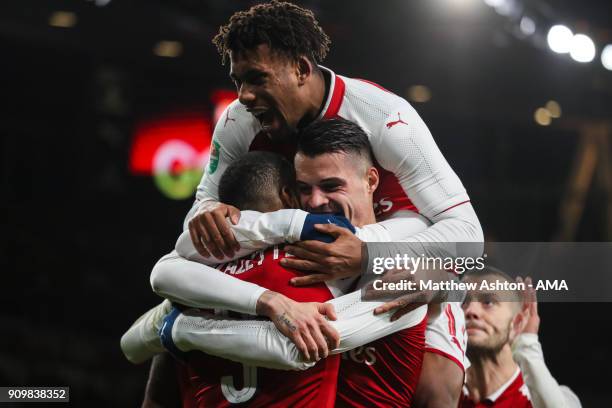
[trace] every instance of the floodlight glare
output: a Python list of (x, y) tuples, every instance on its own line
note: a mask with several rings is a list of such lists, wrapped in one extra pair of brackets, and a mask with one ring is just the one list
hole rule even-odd
[(601, 57), (601, 61), (603, 65), (607, 70), (611, 70), (612, 72), (612, 44), (610, 44), (605, 46), (602, 52)]
[(583, 34), (578, 34), (573, 37), (571, 42), (570, 51), (570, 56), (576, 61), (582, 63), (586, 63), (590, 62), (595, 58), (596, 52), (595, 45), (593, 41), (587, 36)]
[(523, 34), (528, 36), (534, 34), (536, 30), (536, 25), (534, 20), (527, 16), (523, 16), (521, 19), (520, 24), (520, 29)]
[(549, 31), (547, 37), (547, 41), (549, 46), (551, 50), (557, 53), (566, 53), (570, 52), (571, 43), (574, 37), (572, 31), (568, 27), (561, 25), (554, 25)]

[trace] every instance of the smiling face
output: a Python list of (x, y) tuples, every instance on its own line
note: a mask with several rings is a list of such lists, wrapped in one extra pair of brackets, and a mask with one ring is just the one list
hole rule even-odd
[(378, 184), (378, 173), (375, 167), (368, 165), (367, 161), (358, 155), (342, 152), (321, 154), (310, 158), (299, 151), (295, 158), (298, 192), (302, 208), (306, 211), (320, 213), (325, 212), (342, 213), (350, 220), (352, 224), (358, 227), (376, 222), (373, 209), (373, 194)]
[[(516, 301), (511, 301), (508, 292), (500, 292), (481, 290), (470, 290), (467, 295), (466, 299), (462, 306), (465, 314), (468, 342), (468, 354), (495, 354), (508, 344), (513, 323), (520, 311), (520, 304)], [(468, 276), (463, 282), (475, 282), (479, 285), (484, 279), (492, 284), (501, 277), (491, 276), (474, 279)]]
[(240, 102), (255, 116), (264, 130), (273, 141), (286, 141), (292, 137), (299, 122), (306, 115), (308, 108), (305, 85), (311, 72), (311, 66), (304, 70), (304, 64), (309, 64), (305, 61), (294, 61), (288, 57), (271, 51), (269, 46), (263, 43), (255, 48), (239, 53), (233, 51), (230, 55), (231, 68), (230, 76), (236, 85)]

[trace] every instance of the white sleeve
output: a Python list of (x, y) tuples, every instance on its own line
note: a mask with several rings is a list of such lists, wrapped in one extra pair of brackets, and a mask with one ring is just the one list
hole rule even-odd
[[(312, 363), (305, 363), (294, 344), (277, 330), (272, 322), (257, 320), (239, 320), (208, 318), (197, 315), (182, 314), (177, 320), (172, 330), (172, 337), (177, 347), (182, 351), (197, 350), (234, 361), (267, 368), (293, 370), (302, 370), (311, 367)], [(361, 300), (361, 292), (357, 291), (327, 302), (334, 305), (339, 320), (329, 322), (340, 334), (340, 346), (332, 351), (332, 354), (342, 353), (404, 329), (415, 326), (425, 318), (428, 306), (423, 306), (393, 322), (389, 320), (393, 312), (375, 316), (372, 311), (385, 302), (365, 302)]]
[(161, 258), (154, 267), (151, 276), (151, 284), (154, 292), (159, 295), (174, 302), (193, 307), (210, 308), (217, 308), (255, 315), (256, 311), (257, 300), (266, 289), (256, 284), (240, 280), (201, 263), (185, 260), (174, 251)]
[(425, 217), (411, 211), (402, 211), (397, 213), (397, 217), (378, 222), (379, 223), (367, 225), (361, 228), (357, 228), (356, 234), (359, 239), (365, 242), (396, 242), (403, 241), (429, 228), (431, 224)]
[[(408, 241), (413, 242), (429, 243), (446, 242), (484, 242), (482, 229), (463, 185), (442, 154), (427, 127), (416, 111), (405, 101), (381, 124), (378, 132), (372, 135), (371, 142), (374, 155), (382, 167), (395, 174), (404, 191), (423, 216), (433, 223), (427, 230), (414, 235)], [(478, 246), (466, 246), (470, 253), (458, 253), (457, 256), (480, 256), (482, 252), (473, 251)], [(398, 113), (404, 123), (389, 127), (385, 124), (398, 119)]]
[(165, 351), (159, 339), (158, 332), (162, 324), (164, 316), (169, 313), (172, 307), (170, 301), (164, 300), (161, 304), (151, 309), (144, 314), (137, 320), (133, 324), (122, 337), (120, 342), (121, 348), (126, 358), (131, 362), (135, 364), (139, 364), (149, 359), (155, 355)]
[(193, 245), (189, 231), (183, 231), (176, 244), (175, 248), (177, 253), (186, 259), (208, 265), (212, 265), (229, 262), (246, 256), (256, 251), (278, 244), (287, 242), (292, 243), (299, 239), (307, 212), (295, 209), (286, 209), (273, 212), (264, 213), (253, 211), (242, 211), (238, 225), (233, 225), (228, 219), (227, 221), (240, 245), (240, 250), (235, 253), (233, 257), (226, 257), (220, 259), (213, 256), (205, 257), (198, 253)]
[(210, 155), (209, 160), (197, 189), (195, 202), (185, 218), (183, 229), (187, 229), (188, 223), (203, 202), (219, 201), (218, 190), (221, 177), (227, 168), (232, 162), (248, 152), (249, 145), (255, 133), (252, 128), (253, 122), (251, 113), (246, 112), (245, 107), (236, 100), (225, 109), (215, 127), (209, 151)]
[(559, 385), (546, 366), (541, 345), (538, 340), (538, 335), (529, 333), (519, 335), (512, 346), (513, 356), (514, 359), (520, 367), (524, 381), (528, 388), (534, 408), (580, 408), (581, 404), (578, 398), (568, 387)]

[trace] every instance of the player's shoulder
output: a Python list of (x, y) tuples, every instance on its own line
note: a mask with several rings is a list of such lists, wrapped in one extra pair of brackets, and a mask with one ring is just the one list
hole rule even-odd
[(378, 110), (388, 113), (402, 105), (410, 105), (405, 99), (376, 83), (365, 79), (342, 77), (345, 83), (345, 100), (349, 102), (366, 104)]
[(215, 127), (214, 138), (219, 142), (225, 145), (233, 142), (248, 145), (260, 129), (259, 125), (252, 114), (247, 111), (245, 106), (236, 99), (228, 105), (219, 117)]
[(240, 103), (239, 99), (235, 99), (234, 101), (229, 104), (219, 118), (217, 125), (221, 124), (225, 128), (229, 126), (236, 125), (246, 127), (255, 125), (257, 122), (252, 114), (247, 111), (246, 106)]
[(343, 102), (339, 115), (347, 119), (355, 121), (366, 127), (378, 127), (391, 116), (399, 110), (413, 110), (408, 101), (376, 83), (363, 79), (341, 77), (345, 84), (345, 93)]

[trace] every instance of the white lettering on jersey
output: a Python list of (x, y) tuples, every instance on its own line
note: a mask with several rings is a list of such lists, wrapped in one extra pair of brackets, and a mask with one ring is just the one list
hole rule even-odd
[(369, 366), (371, 366), (375, 364), (377, 360), (376, 355), (376, 351), (375, 347), (369, 346), (361, 346), (346, 352), (342, 354), (342, 359), (349, 359), (357, 363), (364, 363)]
[(242, 403), (252, 398), (256, 392), (257, 388), (257, 367), (245, 365), (243, 365), (243, 382), (244, 386), (239, 390), (235, 388), (234, 381), (232, 376), (225, 376), (221, 378), (221, 391), (229, 403)]
[(390, 211), (393, 206), (393, 202), (386, 197), (384, 197), (374, 204), (374, 210), (376, 215), (380, 215), (381, 214)]

